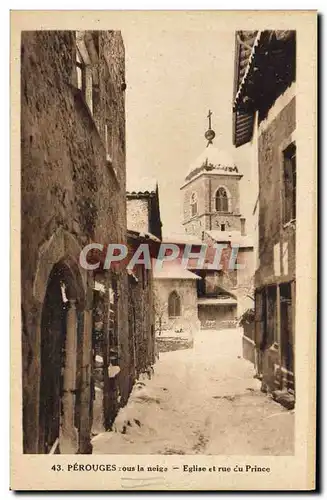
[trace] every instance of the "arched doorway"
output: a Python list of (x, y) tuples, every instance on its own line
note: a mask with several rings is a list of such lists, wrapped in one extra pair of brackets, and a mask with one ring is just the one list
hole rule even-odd
[(227, 191), (224, 187), (219, 187), (216, 193), (215, 197), (216, 211), (221, 212), (228, 212), (229, 210), (229, 203)]
[(179, 294), (178, 294), (175, 290), (170, 293), (168, 300), (168, 314), (169, 318), (176, 318), (181, 316), (181, 303)]
[(39, 453), (76, 453), (78, 448), (78, 437), (76, 427), (78, 427), (78, 409), (76, 405), (77, 382), (76, 384), (78, 357), (78, 338), (81, 334), (83, 317), (79, 312), (83, 306), (79, 292), (80, 286), (68, 262), (59, 262), (53, 267), (48, 279), (46, 291), (42, 309), (40, 358), (41, 362), (39, 416)]

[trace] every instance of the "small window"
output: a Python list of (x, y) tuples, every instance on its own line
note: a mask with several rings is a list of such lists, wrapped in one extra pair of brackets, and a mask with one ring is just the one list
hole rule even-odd
[(86, 64), (82, 56), (82, 53), (79, 47), (79, 42), (80, 41), (76, 40), (76, 69), (77, 87), (81, 92), (85, 101), (86, 102), (91, 113), (93, 113), (93, 81), (92, 72), (89, 64)]
[(221, 212), (228, 212), (228, 198), (226, 189), (222, 187), (221, 187), (217, 190), (216, 197), (216, 211)]
[(192, 193), (191, 198), (191, 203), (190, 201), (191, 209), (191, 215), (192, 217), (196, 215), (198, 211), (197, 201), (197, 197), (196, 193)]
[(267, 321), (266, 328), (267, 342), (270, 346), (274, 343), (278, 343), (277, 320), (277, 295), (276, 286), (268, 286), (266, 291), (267, 301), (267, 316), (266, 323)]
[(282, 332), (281, 339), (281, 351), (282, 365), (289, 371), (293, 372), (294, 368), (294, 328), (293, 321), (294, 323), (292, 300), (292, 290), (291, 283), (284, 283), (280, 285), (280, 331)]
[(284, 224), (296, 219), (296, 148), (294, 142), (284, 151), (283, 156), (283, 220)]
[(93, 114), (97, 117), (98, 117), (101, 111), (100, 106), (100, 94), (99, 85), (95, 84), (92, 80), (92, 102)]
[(225, 223), (221, 224), (221, 231), (225, 231), (225, 224), (223, 224)]
[(177, 292), (173, 291), (169, 296), (168, 301), (168, 316), (171, 318), (175, 317), (179, 317), (181, 314), (180, 310), (181, 310), (180, 298)]

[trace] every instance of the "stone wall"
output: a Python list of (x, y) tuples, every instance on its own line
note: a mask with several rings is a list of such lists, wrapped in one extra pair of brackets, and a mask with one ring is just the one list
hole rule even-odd
[(293, 135), (296, 126), (295, 107), (295, 97), (290, 101), (267, 126), (259, 136), (258, 143), (259, 175), (259, 260), (260, 264), (257, 273), (256, 285), (258, 286), (278, 280), (289, 280), (295, 278), (295, 227), (283, 227), (282, 212), (282, 197), (281, 199), (283, 172), (283, 150), (294, 140)]
[[(295, 342), (295, 307), (296, 297), (295, 290), (296, 262), (295, 247), (296, 239), (295, 222), (284, 225), (283, 216), (283, 186), (284, 150), (295, 141), (296, 117), (296, 99), (291, 89), (284, 95), (280, 96), (270, 110), (265, 121), (259, 125), (258, 149), (259, 177), (259, 266), (255, 275), (255, 287), (259, 295), (273, 290), (276, 295), (275, 303), (276, 317), (273, 321), (276, 325), (275, 338), (271, 338), (269, 320), (268, 315), (260, 305), (260, 300), (256, 304), (257, 325), (256, 332), (256, 346), (260, 349), (259, 356), (260, 360), (259, 369), (262, 373), (263, 386), (264, 390), (286, 389), (294, 392), (295, 387), (293, 369)], [(284, 298), (285, 288), (290, 290)], [(284, 101), (288, 96), (288, 102)]]
[[(240, 193), (239, 184), (241, 176), (204, 174), (190, 182), (181, 188), (183, 200), (183, 223), (187, 234), (194, 234), (201, 238), (202, 236), (202, 231), (212, 229), (219, 229), (222, 223), (226, 223), (226, 230), (241, 230), (240, 213)], [(216, 212), (215, 203), (215, 195), (219, 187), (224, 187), (227, 191), (229, 198), (229, 212), (224, 214)], [(192, 217), (190, 202), (192, 193), (196, 193), (198, 200), (198, 211), (197, 215)]]
[[(98, 100), (93, 102), (93, 115), (82, 93), (77, 87), (75, 31), (39, 31), (22, 33), (21, 49), (21, 242), (22, 264), (21, 268), (22, 302), (23, 419), (24, 423), (24, 452), (37, 453), (38, 440), (41, 322), (43, 297), (39, 290), (45, 291), (51, 266), (62, 260), (78, 263), (78, 255), (81, 248), (89, 242), (108, 243), (124, 242), (126, 238), (125, 163), (125, 147), (124, 46), (120, 32), (95, 32), (98, 60), (88, 68), (96, 77), (98, 84)], [(127, 307), (127, 277), (123, 271), (118, 280), (119, 305), (118, 303), (120, 359), (123, 374), (129, 374)], [(52, 247), (51, 259), (41, 260), (42, 252)], [(126, 394), (127, 388), (122, 375), (121, 393)], [(84, 291), (91, 286), (87, 275), (84, 280)], [(107, 146), (105, 124), (110, 137), (110, 152)], [(112, 161), (107, 161), (108, 151)]]
[[(163, 330), (168, 330), (182, 336), (181, 334), (192, 337), (199, 328), (197, 301), (196, 280), (190, 279), (154, 279), (156, 321), (156, 328), (157, 336)], [(168, 297), (172, 291), (176, 291), (180, 297), (181, 311), (181, 316), (176, 318), (169, 318), (168, 311)]]

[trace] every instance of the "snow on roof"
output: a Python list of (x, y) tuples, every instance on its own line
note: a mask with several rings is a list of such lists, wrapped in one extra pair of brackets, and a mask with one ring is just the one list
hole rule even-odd
[(146, 231), (135, 231), (137, 230), (127, 228), (127, 236), (131, 238), (138, 239), (144, 239), (148, 240), (148, 239), (155, 242), (160, 242), (161, 240), (151, 233)]
[(105, 288), (104, 284), (101, 283), (95, 280), (94, 285), (94, 289), (103, 293), (105, 293)]
[(253, 242), (251, 237), (247, 235), (242, 236), (240, 231), (227, 231), (213, 230), (209, 230), (205, 233), (210, 236), (214, 241), (219, 242), (230, 242), (233, 244), (237, 244), (241, 247), (253, 247)]
[(190, 280), (190, 279), (194, 280), (201, 279), (200, 277), (184, 268), (180, 265), (171, 263), (166, 263), (160, 270), (156, 269), (156, 265), (153, 266), (153, 275), (154, 279), (181, 279)]
[(147, 177), (141, 177), (137, 178), (132, 178), (134, 179), (127, 178), (127, 185), (126, 189), (127, 193), (132, 194), (146, 194), (155, 193), (157, 188), (157, 180), (153, 178)]

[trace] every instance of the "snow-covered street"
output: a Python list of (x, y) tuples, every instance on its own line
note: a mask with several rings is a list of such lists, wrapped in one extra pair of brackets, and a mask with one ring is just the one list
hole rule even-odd
[(135, 385), (127, 406), (120, 411), (116, 419), (113, 431), (99, 434), (92, 441), (94, 454), (160, 454), (289, 455), (293, 454), (294, 412), (287, 410), (260, 391), (260, 382), (253, 377), (254, 373), (253, 365), (241, 357), (241, 333), (238, 328), (220, 331), (199, 331), (192, 349), (161, 353), (154, 369), (154, 374), (150, 380), (144, 379)]

